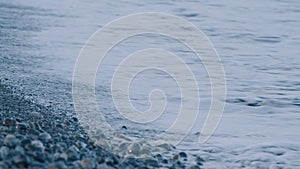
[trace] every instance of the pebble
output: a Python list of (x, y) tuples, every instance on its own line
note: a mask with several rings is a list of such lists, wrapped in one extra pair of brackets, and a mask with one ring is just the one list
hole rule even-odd
[(13, 119), (7, 118), (3, 120), (2, 124), (7, 127), (15, 127), (16, 125), (16, 121)]
[(35, 150), (39, 151), (44, 152), (45, 147), (44, 146), (42, 142), (38, 140), (33, 140), (31, 143), (31, 147), (34, 151)]
[(43, 141), (44, 142), (49, 142), (52, 138), (50, 134), (46, 132), (41, 133), (39, 135), (39, 139)]
[(106, 142), (108, 141), (103, 140), (99, 140), (97, 139), (94, 143), (93, 145), (96, 147), (100, 146), (101, 147), (105, 149), (108, 149), (109, 151), (110, 147), (110, 145)]
[(141, 154), (141, 145), (138, 143), (133, 143), (129, 145), (128, 148), (128, 153), (131, 154), (138, 156)]
[(19, 138), (18, 140), (14, 135), (8, 134), (4, 139), (4, 144), (8, 146), (9, 147), (14, 147), (18, 145), (20, 141), (19, 142)]
[(65, 153), (61, 153), (59, 157), (65, 160), (66, 162), (68, 159), (68, 155)]
[(48, 166), (48, 169), (68, 169), (68, 168), (65, 164), (64, 162), (60, 161), (52, 163), (51, 162)]
[(196, 162), (198, 165), (202, 165), (205, 160), (202, 158), (198, 156), (196, 158)]
[(25, 123), (17, 123), (16, 125), (16, 129), (22, 130), (26, 130), (28, 127), (29, 126)]
[(109, 166), (108, 166), (105, 164), (100, 164), (102, 165), (98, 165), (97, 169), (115, 169), (113, 167)]
[(146, 159), (145, 162), (147, 165), (158, 168), (159, 166), (160, 168), (160, 166), (157, 160), (153, 159)]
[(187, 158), (187, 154), (184, 152), (180, 152), (178, 155), (182, 158)]
[(43, 118), (43, 116), (38, 112), (31, 112), (30, 115), (31, 118), (37, 120)]
[(23, 147), (19, 146), (16, 146), (15, 151), (19, 154), (24, 154), (24, 152), (25, 152)]
[(175, 161), (179, 159), (179, 157), (176, 153), (173, 157), (173, 161), (174, 159)]
[(89, 159), (85, 158), (83, 159), (82, 159), (80, 163), (82, 167), (82, 168), (87, 169), (95, 168), (93, 167), (95, 166), (94, 163)]
[(18, 164), (27, 165), (29, 161), (28, 157), (22, 154), (17, 154), (19, 155), (14, 156), (12, 160), (14, 162), (12, 163)]
[(5, 159), (5, 157), (9, 154), (9, 150), (10, 150), (8, 147), (4, 146), (3, 145), (0, 149), (0, 159)]
[(200, 169), (200, 167), (196, 165), (192, 166), (187, 169)]
[(67, 156), (68, 154), (68, 159), (72, 160), (73, 161), (79, 160), (79, 150), (76, 146), (72, 145), (66, 152)]

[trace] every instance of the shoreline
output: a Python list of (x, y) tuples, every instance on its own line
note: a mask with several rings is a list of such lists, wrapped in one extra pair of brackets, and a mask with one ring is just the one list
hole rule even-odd
[[(1, 123), (0, 130), (0, 168), (62, 168), (81, 168), (85, 169), (94, 168), (179, 168), (186, 168), (186, 166), (178, 160), (164, 158), (160, 156), (156, 156), (151, 159), (142, 160), (134, 158), (122, 158), (105, 150), (99, 146), (93, 144), (93, 143), (81, 127), (75, 115), (57, 112), (65, 112), (62, 110), (54, 110), (53, 108), (40, 105), (24, 98), (21, 91), (19, 91), (15, 88), (0, 81), (0, 100), (1, 104), (0, 111), (0, 119)], [(189, 168), (200, 168), (197, 166), (193, 166)]]

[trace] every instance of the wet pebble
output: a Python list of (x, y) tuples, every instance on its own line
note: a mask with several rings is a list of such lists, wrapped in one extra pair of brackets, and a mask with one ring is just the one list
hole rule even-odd
[(147, 165), (158, 168), (159, 166), (160, 168), (160, 166), (157, 160), (153, 159), (146, 159), (145, 162)]
[(48, 169), (68, 169), (68, 168), (65, 164), (64, 162), (60, 161), (56, 162), (54, 162), (49, 164), (48, 167)]
[(195, 160), (198, 165), (202, 165), (205, 160), (202, 158), (198, 156), (197, 156)]
[(5, 159), (8, 154), (9, 154), (9, 150), (10, 150), (8, 147), (4, 146), (3, 145), (0, 149), (0, 159)]
[(44, 146), (42, 142), (38, 140), (34, 140), (30, 142), (32, 143), (31, 144), (30, 148), (33, 150), (44, 152), (45, 147)]
[(195, 165), (188, 168), (189, 169), (201, 169), (199, 166)]
[(59, 156), (60, 158), (66, 161), (68, 160), (68, 155), (65, 153), (61, 153)]
[(39, 139), (43, 141), (44, 142), (49, 142), (52, 138), (50, 134), (46, 132), (41, 133), (39, 135)]
[(101, 147), (105, 149), (110, 149), (110, 145), (104, 140), (96, 140), (93, 145), (96, 147)]
[(187, 158), (187, 154), (185, 152), (181, 152), (177, 155), (179, 155), (179, 157), (183, 158)]
[(138, 143), (133, 143), (129, 145), (128, 148), (128, 153), (131, 154), (136, 155), (137, 156), (141, 154), (141, 145)]
[(174, 159), (175, 161), (179, 159), (179, 157), (176, 153), (173, 157), (173, 161)]
[(29, 161), (28, 157), (22, 154), (17, 154), (19, 155), (14, 156), (12, 160), (14, 164), (18, 164), (27, 165)]
[(43, 118), (43, 114), (42, 116), (39, 112), (31, 112), (30, 115), (31, 118), (37, 120)]
[(163, 159), (162, 162), (164, 164), (168, 164), (168, 160), (167, 159)]
[(114, 169), (114, 167), (109, 166), (105, 164), (100, 164), (102, 165), (98, 165), (97, 169)]
[(10, 134), (6, 136), (4, 140), (4, 144), (9, 147), (14, 147), (18, 145), (20, 141), (18, 140), (20, 139), (18, 139), (13, 135)]
[(68, 159), (73, 160), (71, 161), (79, 160), (80, 156), (79, 155), (79, 149), (75, 146), (74, 145), (70, 147), (66, 152), (67, 156), (68, 154)]
[(25, 123), (17, 123), (16, 125), (16, 129), (22, 130), (26, 130), (28, 127), (29, 126)]
[(87, 169), (89, 169), (94, 168), (95, 164), (89, 159), (86, 158), (82, 159), (80, 163), (82, 167), (82, 168)]
[(16, 121), (15, 120), (10, 118), (7, 118), (3, 120), (2, 124), (7, 127), (15, 127), (16, 125)]

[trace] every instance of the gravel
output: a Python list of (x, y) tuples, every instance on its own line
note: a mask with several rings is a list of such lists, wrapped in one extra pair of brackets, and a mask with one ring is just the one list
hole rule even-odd
[[(76, 168), (80, 169), (103, 168), (162, 168), (187, 168), (180, 159), (188, 156), (184, 153), (175, 154), (176, 158), (166, 158), (160, 154), (148, 159), (138, 159), (130, 157), (126, 158), (122, 158), (102, 148), (102, 143), (98, 141), (96, 143), (91, 140), (80, 126), (77, 117), (48, 106), (43, 106), (25, 99), (22, 95), (16, 94), (15, 88), (2, 84), (0, 80), (0, 100), (1, 104), (0, 111), (0, 119), (1, 123), (0, 128), (0, 169), (17, 168), (40, 168), (59, 169)], [(198, 165), (190, 168), (196, 168), (201, 165), (199, 161)]]

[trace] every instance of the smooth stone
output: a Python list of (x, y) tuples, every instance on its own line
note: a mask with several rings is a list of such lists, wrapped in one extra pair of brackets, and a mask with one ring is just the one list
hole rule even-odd
[(168, 160), (167, 159), (163, 159), (162, 161), (163, 162), (161, 163), (168, 164)]
[(110, 146), (107, 141), (103, 140), (96, 140), (93, 145), (96, 147), (101, 147), (108, 150), (110, 149)]
[(188, 168), (189, 169), (201, 169), (199, 166), (195, 165)]
[(160, 168), (160, 166), (157, 160), (153, 159), (146, 159), (145, 162), (147, 165), (158, 168), (159, 166)]
[(24, 156), (26, 155), (19, 154), (19, 155), (14, 156), (12, 160), (14, 164), (20, 164), (27, 165), (29, 161), (28, 157)]
[(18, 154), (24, 154), (25, 151), (23, 147), (19, 146), (15, 146), (17, 147), (15, 149)]
[(31, 140), (31, 145), (33, 150), (37, 150), (43, 152), (44, 152), (45, 147), (44, 146), (42, 142), (38, 140), (33, 140), (32, 142)]
[(7, 127), (15, 127), (16, 125), (16, 121), (13, 119), (7, 118), (3, 120), (2, 124)]
[(176, 153), (173, 157), (173, 160), (178, 160), (179, 158), (179, 157)]
[(39, 119), (43, 118), (43, 114), (42, 116), (39, 112), (31, 112), (30, 115), (31, 118), (35, 119)]
[(205, 160), (202, 158), (198, 156), (197, 156), (195, 160), (197, 161), (195, 162), (199, 165), (203, 165), (202, 164)]
[(161, 154), (157, 154), (156, 153), (155, 158), (161, 161), (163, 158)]
[(69, 160), (74, 161), (79, 160), (80, 156), (79, 155), (79, 150), (76, 146), (72, 145), (66, 152), (67, 156), (68, 154), (68, 159), (71, 159)]
[(8, 147), (4, 146), (3, 145), (0, 149), (0, 159), (5, 159), (6, 157), (9, 153), (10, 149)]
[(182, 158), (187, 158), (187, 154), (184, 152), (180, 152), (178, 155)]
[(109, 166), (105, 164), (100, 164), (102, 165), (98, 165), (97, 169), (114, 169), (114, 167)]
[(46, 132), (42, 133), (39, 134), (39, 139), (45, 142), (49, 142), (52, 138), (50, 134)]
[(90, 169), (95, 167), (95, 164), (89, 159), (85, 158), (83, 159), (82, 159), (80, 163), (83, 168), (86, 169)]
[(136, 155), (140, 155), (141, 153), (141, 145), (138, 143), (133, 143), (129, 145), (128, 148), (128, 153), (131, 154)]
[(75, 145), (80, 149), (82, 149), (83, 147), (83, 149), (87, 147), (87, 144), (80, 141), (76, 141)]
[(19, 142), (19, 138), (18, 140), (14, 135), (8, 134), (4, 139), (4, 144), (8, 146), (9, 147), (14, 147), (18, 145), (20, 141)]
[(3, 169), (8, 169), (9, 168), (7, 164), (3, 161), (0, 161), (0, 168)]
[(22, 130), (26, 130), (28, 127), (29, 126), (25, 123), (17, 123), (16, 125), (16, 129)]
[(48, 166), (48, 169), (68, 169), (68, 168), (65, 164), (64, 162), (60, 161), (52, 163), (51, 162)]

